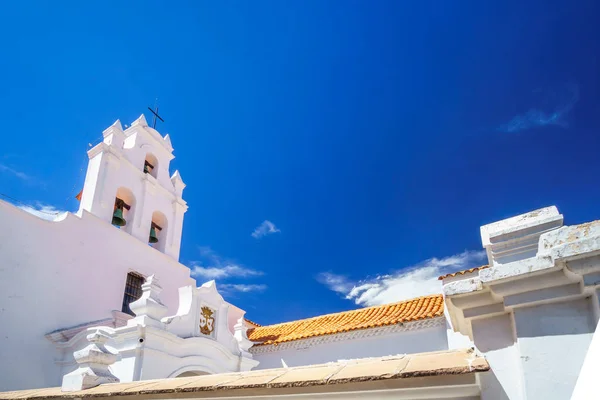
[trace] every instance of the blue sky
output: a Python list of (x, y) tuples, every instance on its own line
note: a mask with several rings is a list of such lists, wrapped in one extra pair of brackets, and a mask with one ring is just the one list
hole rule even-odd
[(186, 215), (181, 261), (190, 266), (200, 282), (214, 276), (229, 300), (247, 310), (249, 319), (271, 323), (401, 299), (433, 290), (437, 272), (483, 264), (478, 226), (555, 203), (571, 225), (600, 217), (600, 156), (600, 28), (596, 19), (600, 6), (591, 0), (575, 1), (434, 2), (296, 1), (104, 2), (100, 5), (84, 2), (12, 2), (0, 12), (2, 145), (0, 149), (0, 192), (36, 208), (76, 210), (74, 197), (84, 180), (87, 147), (117, 118), (128, 125), (158, 99), (165, 122), (158, 129), (171, 135), (176, 157), (171, 167), (179, 169), (187, 185), (184, 196), (190, 207)]

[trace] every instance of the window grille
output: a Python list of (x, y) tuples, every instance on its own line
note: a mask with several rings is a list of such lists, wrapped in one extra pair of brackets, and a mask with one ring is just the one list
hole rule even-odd
[(142, 294), (142, 287), (141, 287), (145, 280), (144, 277), (136, 273), (131, 272), (127, 274), (126, 283), (123, 300), (122, 307), (122, 312), (132, 315), (135, 315), (133, 311), (130, 309), (129, 305), (133, 302), (140, 298)]

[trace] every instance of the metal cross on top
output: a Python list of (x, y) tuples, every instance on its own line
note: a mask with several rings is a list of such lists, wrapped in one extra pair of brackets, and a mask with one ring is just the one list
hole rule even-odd
[(155, 129), (157, 120), (157, 118), (162, 122), (164, 122), (163, 118), (158, 114), (158, 106), (155, 106), (156, 109), (154, 111), (152, 108), (148, 107), (148, 108), (152, 113), (154, 115), (153, 122), (153, 129)]

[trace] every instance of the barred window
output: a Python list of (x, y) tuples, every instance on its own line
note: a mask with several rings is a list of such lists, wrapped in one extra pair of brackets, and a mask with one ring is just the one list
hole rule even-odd
[(122, 312), (132, 315), (135, 315), (128, 305), (141, 297), (142, 293), (142, 289), (141, 287), (145, 280), (143, 276), (133, 272), (129, 272), (127, 276), (126, 284), (124, 294), (122, 306)]

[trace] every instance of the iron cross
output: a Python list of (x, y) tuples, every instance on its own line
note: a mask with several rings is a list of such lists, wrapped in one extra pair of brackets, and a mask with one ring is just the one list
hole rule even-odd
[(161, 122), (165, 122), (164, 121), (158, 113), (158, 107), (157, 105), (155, 110), (149, 107), (148, 108), (152, 113), (154, 115), (153, 122), (153, 129), (155, 129), (157, 120), (157, 117)]

